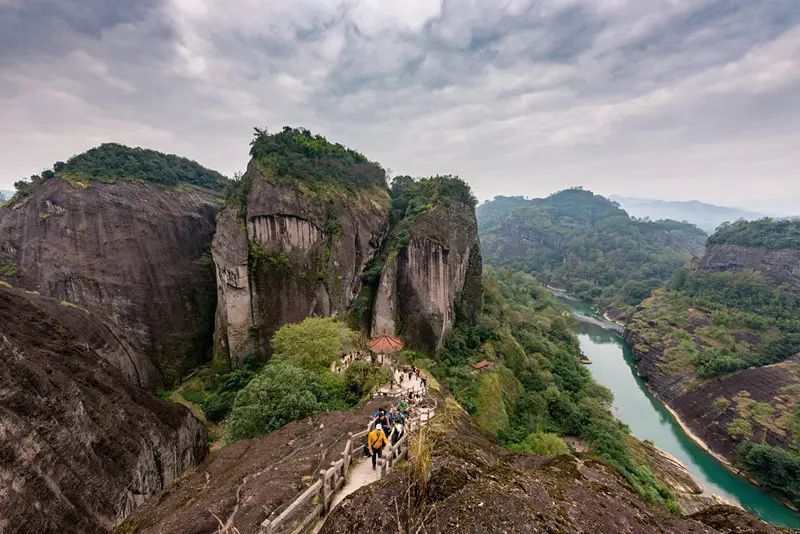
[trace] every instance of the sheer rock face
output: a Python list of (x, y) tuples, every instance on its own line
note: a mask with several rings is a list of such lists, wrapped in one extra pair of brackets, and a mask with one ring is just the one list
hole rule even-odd
[(376, 297), (372, 333), (402, 334), (411, 345), (433, 352), (441, 348), (445, 334), (452, 326), (459, 311), (463, 312), (468, 320), (481, 308), (482, 293), (480, 280), (482, 265), (474, 210), (470, 206), (453, 200), (449, 205), (439, 205), (419, 215), (411, 228), (409, 244), (401, 248), (384, 266)]
[(225, 287), (218, 294), (225, 319), (217, 317), (217, 339), (227, 339), (226, 344), (217, 343), (217, 352), (237, 363), (251, 348), (250, 342), (266, 348), (274, 332), (284, 324), (300, 321), (311, 315), (344, 315), (361, 288), (361, 276), (365, 266), (380, 245), (388, 224), (389, 199), (388, 191), (374, 190), (353, 194), (338, 190), (325, 198), (304, 188), (303, 184), (287, 181), (271, 181), (263, 176), (257, 161), (251, 160), (247, 172), (252, 183), (247, 206), (247, 221), (234, 221), (233, 208), (228, 208), (221, 219), (214, 250), (218, 284)]
[(17, 266), (21, 272), (10, 280), (15, 285), (84, 307), (103, 320), (129, 357), (124, 370), (127, 377), (143, 387), (153, 389), (160, 383), (173, 383), (205, 358), (213, 326), (214, 292), (212, 268), (203, 258), (211, 243), (219, 197), (211, 191), (188, 187), (169, 189), (155, 184), (121, 180), (113, 184), (93, 182), (87, 189), (57, 178), (46, 181), (38, 192), (0, 210), (0, 260)]
[(0, 446), (0, 523), (0, 531), (31, 532), (106, 532), (150, 496), (164, 489), (167, 484), (203, 459), (206, 452), (206, 436), (201, 424), (183, 407), (160, 399), (138, 387), (126, 382), (117, 362), (108, 362), (125, 353), (125, 349), (109, 332), (107, 326), (83, 311), (48, 298), (0, 286)]
[(252, 325), (252, 300), (248, 264), (248, 244), (246, 228), (236, 209), (229, 208), (220, 213), (217, 223), (217, 228), (212, 244), (212, 253), (216, 269), (217, 283), (217, 305), (214, 336), (215, 357), (230, 358), (233, 363), (241, 363), (243, 357), (254, 350), (254, 344), (249, 332)]
[(800, 290), (800, 249), (781, 249), (775, 250), (763, 248), (751, 248), (729, 245), (715, 245), (708, 248), (704, 256), (694, 263), (701, 269), (719, 271), (753, 269), (761, 272), (767, 277), (779, 284), (788, 284)]

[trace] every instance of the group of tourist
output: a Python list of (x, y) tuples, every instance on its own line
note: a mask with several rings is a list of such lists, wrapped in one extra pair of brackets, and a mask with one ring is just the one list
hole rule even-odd
[(369, 426), (375, 428), (368, 434), (366, 451), (372, 459), (373, 470), (376, 470), (377, 459), (381, 457), (384, 446), (391, 443), (394, 447), (403, 435), (406, 418), (407, 404), (401, 401), (397, 408), (391, 408), (388, 412), (382, 408), (377, 409)]

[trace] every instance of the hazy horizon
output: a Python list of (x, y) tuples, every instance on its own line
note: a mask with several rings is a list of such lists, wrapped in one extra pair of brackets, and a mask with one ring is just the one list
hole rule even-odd
[(359, 150), (397, 174), (425, 175), (453, 173), (468, 181), (481, 201), (500, 195), (543, 196), (578, 184), (600, 194), (668, 200), (693, 200), (777, 215), (797, 215), (800, 193), (800, 4), (794, 0), (749, 1), (561, 0), (490, 2), (428, 1), (381, 3), (373, 0), (238, 2), (215, 3), (201, 0), (83, 1), (39, 1), (0, 0), (0, 112), (0, 189), (13, 189), (13, 182), (103, 142), (117, 142), (183, 155), (228, 175), (245, 168), (252, 127), (302, 126)]

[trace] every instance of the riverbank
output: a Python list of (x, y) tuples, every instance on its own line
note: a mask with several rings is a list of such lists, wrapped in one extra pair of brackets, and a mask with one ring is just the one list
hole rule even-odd
[[(774, 524), (800, 529), (800, 516), (781, 498), (765, 488), (756, 484), (732, 465), (730, 461), (713, 452), (678, 414), (650, 389), (649, 384), (639, 376), (632, 348), (614, 328), (608, 328), (609, 322), (605, 321), (585, 303), (566, 301), (578, 320), (580, 349), (594, 362), (588, 368), (597, 381), (611, 390), (614, 395), (613, 410), (616, 417), (630, 428), (632, 435), (642, 441), (646, 441), (680, 461), (703, 488), (703, 495), (717, 495), (730, 503), (738, 503), (745, 509)], [(595, 323), (606, 322), (605, 329)], [(593, 320), (581, 320), (588, 315)], [(664, 461), (662, 466), (673, 463)]]
[(746, 480), (768, 493), (788, 508), (796, 512), (800, 512), (797, 507), (782, 495), (765, 487), (758, 481), (745, 472), (735, 467), (727, 458), (711, 449), (705, 441), (695, 434), (689, 426), (674, 409), (661, 399), (655, 391), (648, 387), (650, 392), (663, 406), (670, 413), (686, 435), (707, 453), (713, 457), (728, 470), (732, 473)]

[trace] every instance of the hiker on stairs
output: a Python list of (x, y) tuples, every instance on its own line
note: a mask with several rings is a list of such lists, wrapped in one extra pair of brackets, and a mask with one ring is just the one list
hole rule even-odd
[(383, 448), (388, 442), (381, 424), (377, 424), (374, 430), (369, 433), (368, 438), (368, 446), (372, 459), (372, 467), (374, 471), (376, 468), (377, 458), (381, 457)]
[(391, 427), (391, 422), (388, 417), (384, 409), (381, 408), (378, 415), (372, 422), (370, 425), (371, 426), (375, 425), (376, 427), (380, 425), (381, 426), (388, 431)]

